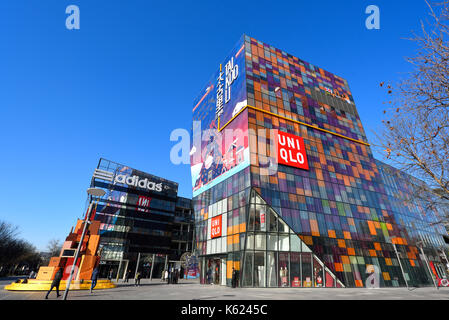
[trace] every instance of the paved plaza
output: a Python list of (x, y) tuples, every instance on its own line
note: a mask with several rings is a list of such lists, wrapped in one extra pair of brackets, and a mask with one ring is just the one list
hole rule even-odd
[[(69, 292), (69, 300), (400, 300), (404, 299), (419, 300), (449, 300), (449, 288), (442, 288), (438, 290), (434, 287), (412, 288), (391, 288), (369, 289), (343, 288), (344, 289), (329, 288), (232, 288), (214, 285), (201, 285), (198, 280), (181, 280), (175, 285), (167, 285), (158, 279), (154, 280), (142, 279), (140, 288), (133, 286), (132, 282), (128, 283), (119, 282), (118, 286), (113, 289), (94, 291), (92, 294), (86, 290)], [(43, 300), (46, 292), (15, 292), (4, 290), (4, 286), (12, 282), (8, 280), (0, 280), (0, 300)], [(50, 294), (49, 300), (56, 300), (56, 292)]]

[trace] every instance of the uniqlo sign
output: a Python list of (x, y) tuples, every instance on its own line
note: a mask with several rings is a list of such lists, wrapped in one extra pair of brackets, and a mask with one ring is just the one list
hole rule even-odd
[(305, 147), (303, 138), (287, 133), (281, 131), (277, 131), (277, 149), (278, 163), (302, 169), (309, 170), (308, 164), (305, 151)]
[(220, 237), (222, 233), (222, 217), (221, 215), (211, 219), (211, 237), (212, 239), (218, 237)]

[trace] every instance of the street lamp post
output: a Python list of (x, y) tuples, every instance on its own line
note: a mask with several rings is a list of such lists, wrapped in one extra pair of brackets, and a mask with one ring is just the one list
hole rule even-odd
[(399, 263), (402, 274), (407, 287), (408, 288), (409, 288), (407, 280), (405, 276), (405, 275), (402, 265), (399, 254), (397, 250), (396, 245), (394, 242), (392, 242), (394, 249), (396, 255)]
[[(92, 201), (89, 206), (89, 208), (85, 218), (83, 222), (84, 224), (83, 232), (82, 233), (77, 249), (75, 253), (74, 261), (71, 269), (69, 278), (66, 283), (66, 288), (63, 296), (63, 300), (66, 300), (70, 287), (71, 282), (76, 264), (79, 254), (87, 229), (88, 224), (90, 224), (90, 221), (89, 221), (91, 213), (92, 213), (92, 209), (94, 202)], [(106, 193), (103, 189), (95, 188), (89, 188), (88, 190), (87, 188), (87, 193), (92, 196), (101, 197)], [(95, 202), (98, 203), (98, 200)]]

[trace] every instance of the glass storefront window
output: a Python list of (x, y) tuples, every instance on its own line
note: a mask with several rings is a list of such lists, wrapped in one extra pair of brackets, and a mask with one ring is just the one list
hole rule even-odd
[(278, 246), (279, 250), (280, 251), (288, 251), (290, 250), (289, 239), (289, 234), (279, 234)]
[(240, 250), (244, 250), (245, 240), (245, 233), (242, 233), (239, 235), (240, 239)]
[(270, 231), (274, 232), (278, 231), (278, 220), (274, 212), (270, 207), (268, 221), (267, 221), (269, 228), (268, 226), (268, 231)]
[(289, 231), (289, 229), (286, 223), (285, 223), (281, 220), (279, 218), (278, 223), (279, 221), (278, 229), (279, 227), (279, 232), (284, 232), (288, 233)]
[(278, 263), (279, 277), (278, 281), (279, 285), (279, 287), (285, 287), (289, 286), (289, 254), (287, 253), (279, 253)]
[(246, 249), (249, 250), (254, 250), (254, 234), (252, 233), (248, 233), (247, 236)]
[(266, 231), (261, 229), (262, 225), (262, 220), (263, 222), (263, 229), (265, 229), (265, 206), (263, 205), (258, 205), (254, 206), (256, 207), (254, 219), (254, 230), (257, 231)]
[(265, 204), (265, 203), (260, 197), (256, 195), (256, 203), (259, 204)]
[(290, 239), (291, 251), (294, 252), (301, 252), (301, 241), (297, 235), (296, 234), (292, 234), (290, 235)]
[(255, 252), (254, 255), (254, 287), (265, 287), (265, 276), (266, 278), (265, 269), (265, 252)]
[(266, 250), (266, 234), (264, 233), (262, 234), (256, 234), (255, 237), (255, 250)]
[(268, 250), (273, 250), (278, 251), (278, 235), (275, 233), (270, 233), (272, 234), (268, 234)]
[(254, 230), (255, 216), (256, 214), (255, 205), (251, 205), (250, 207), (248, 223), (248, 229), (249, 231), (253, 231)]
[(326, 274), (325, 282), (325, 286), (328, 287), (335, 287), (335, 280), (334, 278), (329, 271), (329, 270), (326, 269), (325, 275)]
[(314, 257), (313, 262), (314, 278), (314, 287), (323, 287), (323, 281), (324, 283), (323, 277), (324, 279), (323, 271), (323, 267), (319, 261)]
[(245, 255), (244, 267), (243, 272), (243, 281), (242, 285), (246, 287), (251, 287), (253, 284), (252, 280), (253, 276), (253, 271), (252, 273), (253, 267), (253, 252), (247, 252)]
[(276, 259), (277, 253), (273, 252), (267, 252), (267, 275), (268, 287), (277, 287), (277, 270), (276, 265), (277, 267)]
[(291, 287), (300, 287), (301, 285), (301, 268), (300, 257), (300, 253), (294, 253), (292, 252), (290, 256), (291, 260), (290, 261), (290, 269)]
[(302, 246), (301, 251), (304, 252), (312, 252), (310, 248), (306, 245), (303, 243), (302, 242)]
[(310, 253), (302, 253), (301, 255), (302, 269), (302, 277), (303, 287), (312, 287), (312, 267), (311, 262), (312, 262)]

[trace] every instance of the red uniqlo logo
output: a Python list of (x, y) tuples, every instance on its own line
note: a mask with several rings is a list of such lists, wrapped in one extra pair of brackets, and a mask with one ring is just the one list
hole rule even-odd
[(304, 140), (300, 137), (287, 133), (278, 130), (277, 137), (277, 149), (278, 163), (298, 168), (307, 170), (309, 169), (305, 151)]
[(220, 237), (222, 233), (222, 217), (221, 215), (211, 219), (211, 238), (213, 238)]

